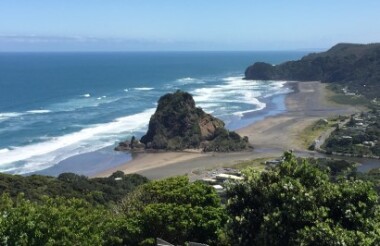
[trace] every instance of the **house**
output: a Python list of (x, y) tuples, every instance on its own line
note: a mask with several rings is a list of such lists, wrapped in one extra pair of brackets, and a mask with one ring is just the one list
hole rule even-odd
[(222, 174), (217, 174), (216, 176), (216, 180), (220, 181), (231, 180), (242, 180), (245, 178), (234, 175), (227, 174), (221, 173)]
[(218, 192), (223, 192), (224, 190), (223, 186), (219, 185), (213, 185), (212, 187)]
[(343, 136), (340, 138), (344, 139), (348, 139), (352, 140), (352, 137), (350, 136)]
[(213, 178), (203, 178), (202, 181), (208, 184), (216, 184), (217, 182), (217, 180)]

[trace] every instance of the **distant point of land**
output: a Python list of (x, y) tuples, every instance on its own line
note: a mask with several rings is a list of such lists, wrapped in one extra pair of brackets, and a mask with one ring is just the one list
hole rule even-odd
[(305, 56), (301, 59), (296, 61), (290, 61), (274, 66), (270, 64), (262, 62), (258, 62), (247, 68), (245, 74), (245, 79), (270, 80), (312, 81), (319, 81), (333, 84), (341, 87), (350, 93), (355, 93), (363, 95), (369, 99), (373, 99), (377, 98), (380, 90), (380, 43), (366, 44), (357, 44), (341, 43), (334, 46), (325, 52), (313, 53)]

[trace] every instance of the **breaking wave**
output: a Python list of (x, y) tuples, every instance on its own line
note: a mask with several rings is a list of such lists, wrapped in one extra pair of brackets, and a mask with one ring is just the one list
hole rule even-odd
[[(154, 112), (155, 109), (152, 108), (137, 114), (118, 118), (111, 122), (102, 124), (93, 125), (76, 132), (57, 137), (52, 138), (47, 141), (42, 142), (19, 147), (15, 147), (10, 150), (1, 149), (0, 154), (0, 171), (16, 173), (20, 174), (32, 172), (50, 167), (63, 160), (75, 155), (92, 151), (103, 148), (112, 144), (117, 140), (121, 133), (135, 132), (143, 130), (147, 125), (150, 117)], [(17, 165), (11, 163), (24, 162)]]

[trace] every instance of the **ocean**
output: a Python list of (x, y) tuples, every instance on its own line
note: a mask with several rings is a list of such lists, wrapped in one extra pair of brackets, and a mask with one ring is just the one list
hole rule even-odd
[(131, 158), (129, 154), (113, 152), (113, 148), (118, 142), (129, 138), (133, 135), (141, 137), (146, 131), (150, 116), (154, 113), (158, 98), (166, 93), (180, 89), (191, 93), (199, 107), (225, 121), (227, 128), (234, 130), (257, 120), (251, 112), (261, 112), (261, 117), (284, 110), (284, 95), (291, 92), (291, 88), (285, 86), (286, 81), (243, 81), (244, 69), (258, 60), (276, 64), (289, 60), (300, 59), (306, 52), (122, 52), (120, 53), (0, 53), (0, 172), (19, 174), (39, 173), (53, 175), (63, 172), (73, 172), (86, 175), (90, 175), (126, 161)]

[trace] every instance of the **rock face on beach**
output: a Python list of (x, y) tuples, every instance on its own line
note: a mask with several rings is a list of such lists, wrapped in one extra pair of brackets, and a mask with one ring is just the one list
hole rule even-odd
[(228, 131), (224, 127), (224, 122), (206, 113), (200, 108), (196, 107), (193, 98), (189, 93), (181, 91), (177, 91), (174, 93), (170, 93), (163, 96), (159, 99), (157, 108), (155, 113), (150, 119), (148, 131), (141, 139), (141, 143), (145, 144), (147, 149), (183, 150), (184, 149), (201, 149), (205, 151), (239, 151), (251, 148), (247, 137), (242, 138), (237, 133)]
[(334, 46), (326, 52), (308, 54), (300, 60), (286, 62), (276, 66), (261, 62), (256, 63), (246, 69), (245, 74), (245, 79), (270, 80), (285, 80), (308, 81), (320, 81), (330, 83), (336, 83), (348, 88), (349, 91), (362, 94), (370, 98), (378, 98), (380, 90), (380, 43), (364, 45), (365, 44), (346, 44), (342, 43)]
[(133, 136), (129, 142), (129, 140), (123, 141), (125, 142), (120, 142), (116, 148), (115, 146), (115, 150), (118, 151), (136, 151), (134, 152), (142, 151), (145, 149), (145, 145), (139, 141), (135, 139), (135, 136)]

